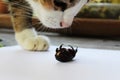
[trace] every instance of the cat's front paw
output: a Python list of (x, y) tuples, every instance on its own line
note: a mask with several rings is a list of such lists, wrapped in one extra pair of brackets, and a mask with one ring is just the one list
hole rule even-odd
[(24, 49), (34, 51), (39, 51), (48, 50), (49, 46), (49, 41), (47, 37), (43, 36), (39, 36), (35, 37), (30, 37), (25, 40), (24, 40), (23, 44), (20, 44)]
[(15, 33), (17, 34), (15, 36), (17, 41), (19, 45), (23, 47), (25, 50), (36, 51), (43, 51), (44, 49), (44, 51), (47, 50), (48, 50), (49, 46), (49, 39), (45, 36), (39, 36), (33, 31), (35, 30), (30, 29), (26, 29), (28, 30), (25, 30), (19, 33)]

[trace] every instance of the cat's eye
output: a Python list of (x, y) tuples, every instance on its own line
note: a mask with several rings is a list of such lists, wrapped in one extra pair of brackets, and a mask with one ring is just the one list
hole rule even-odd
[(54, 5), (61, 8), (62, 12), (63, 11), (67, 8), (67, 3), (64, 2), (60, 0), (54, 0)]

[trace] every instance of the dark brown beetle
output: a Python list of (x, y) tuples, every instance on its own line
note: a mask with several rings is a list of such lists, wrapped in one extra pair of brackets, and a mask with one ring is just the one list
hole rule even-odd
[(74, 49), (71, 45), (67, 45), (71, 48), (62, 48), (63, 44), (62, 45), (61, 44), (59, 48), (56, 48), (56, 52), (55, 56), (56, 60), (63, 62), (73, 61), (71, 60), (75, 57), (77, 50), (78, 49)]

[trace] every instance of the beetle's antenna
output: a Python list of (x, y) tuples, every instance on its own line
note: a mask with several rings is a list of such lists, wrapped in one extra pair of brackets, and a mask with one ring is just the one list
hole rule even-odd
[(58, 48), (56, 48), (56, 52), (58, 52)]

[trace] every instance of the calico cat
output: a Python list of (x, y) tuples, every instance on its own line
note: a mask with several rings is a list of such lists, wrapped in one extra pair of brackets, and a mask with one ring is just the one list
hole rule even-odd
[[(29, 50), (33, 50), (31, 51), (38, 50), (47, 50), (49, 47), (49, 39), (46, 37), (41, 35), (37, 35), (37, 34), (33, 27), (32, 26), (32, 19), (31, 19), (33, 12), (40, 21), (44, 25), (51, 28), (66, 28), (70, 26), (72, 24), (74, 17), (79, 11), (82, 7), (84, 5), (89, 1), (87, 0), (3, 0), (6, 1), (10, 4), (9, 5), (11, 17), (13, 23), (13, 27), (15, 32), (15, 37), (19, 45), (21, 45), (24, 49)], [(27, 15), (29, 16), (26, 16)]]

